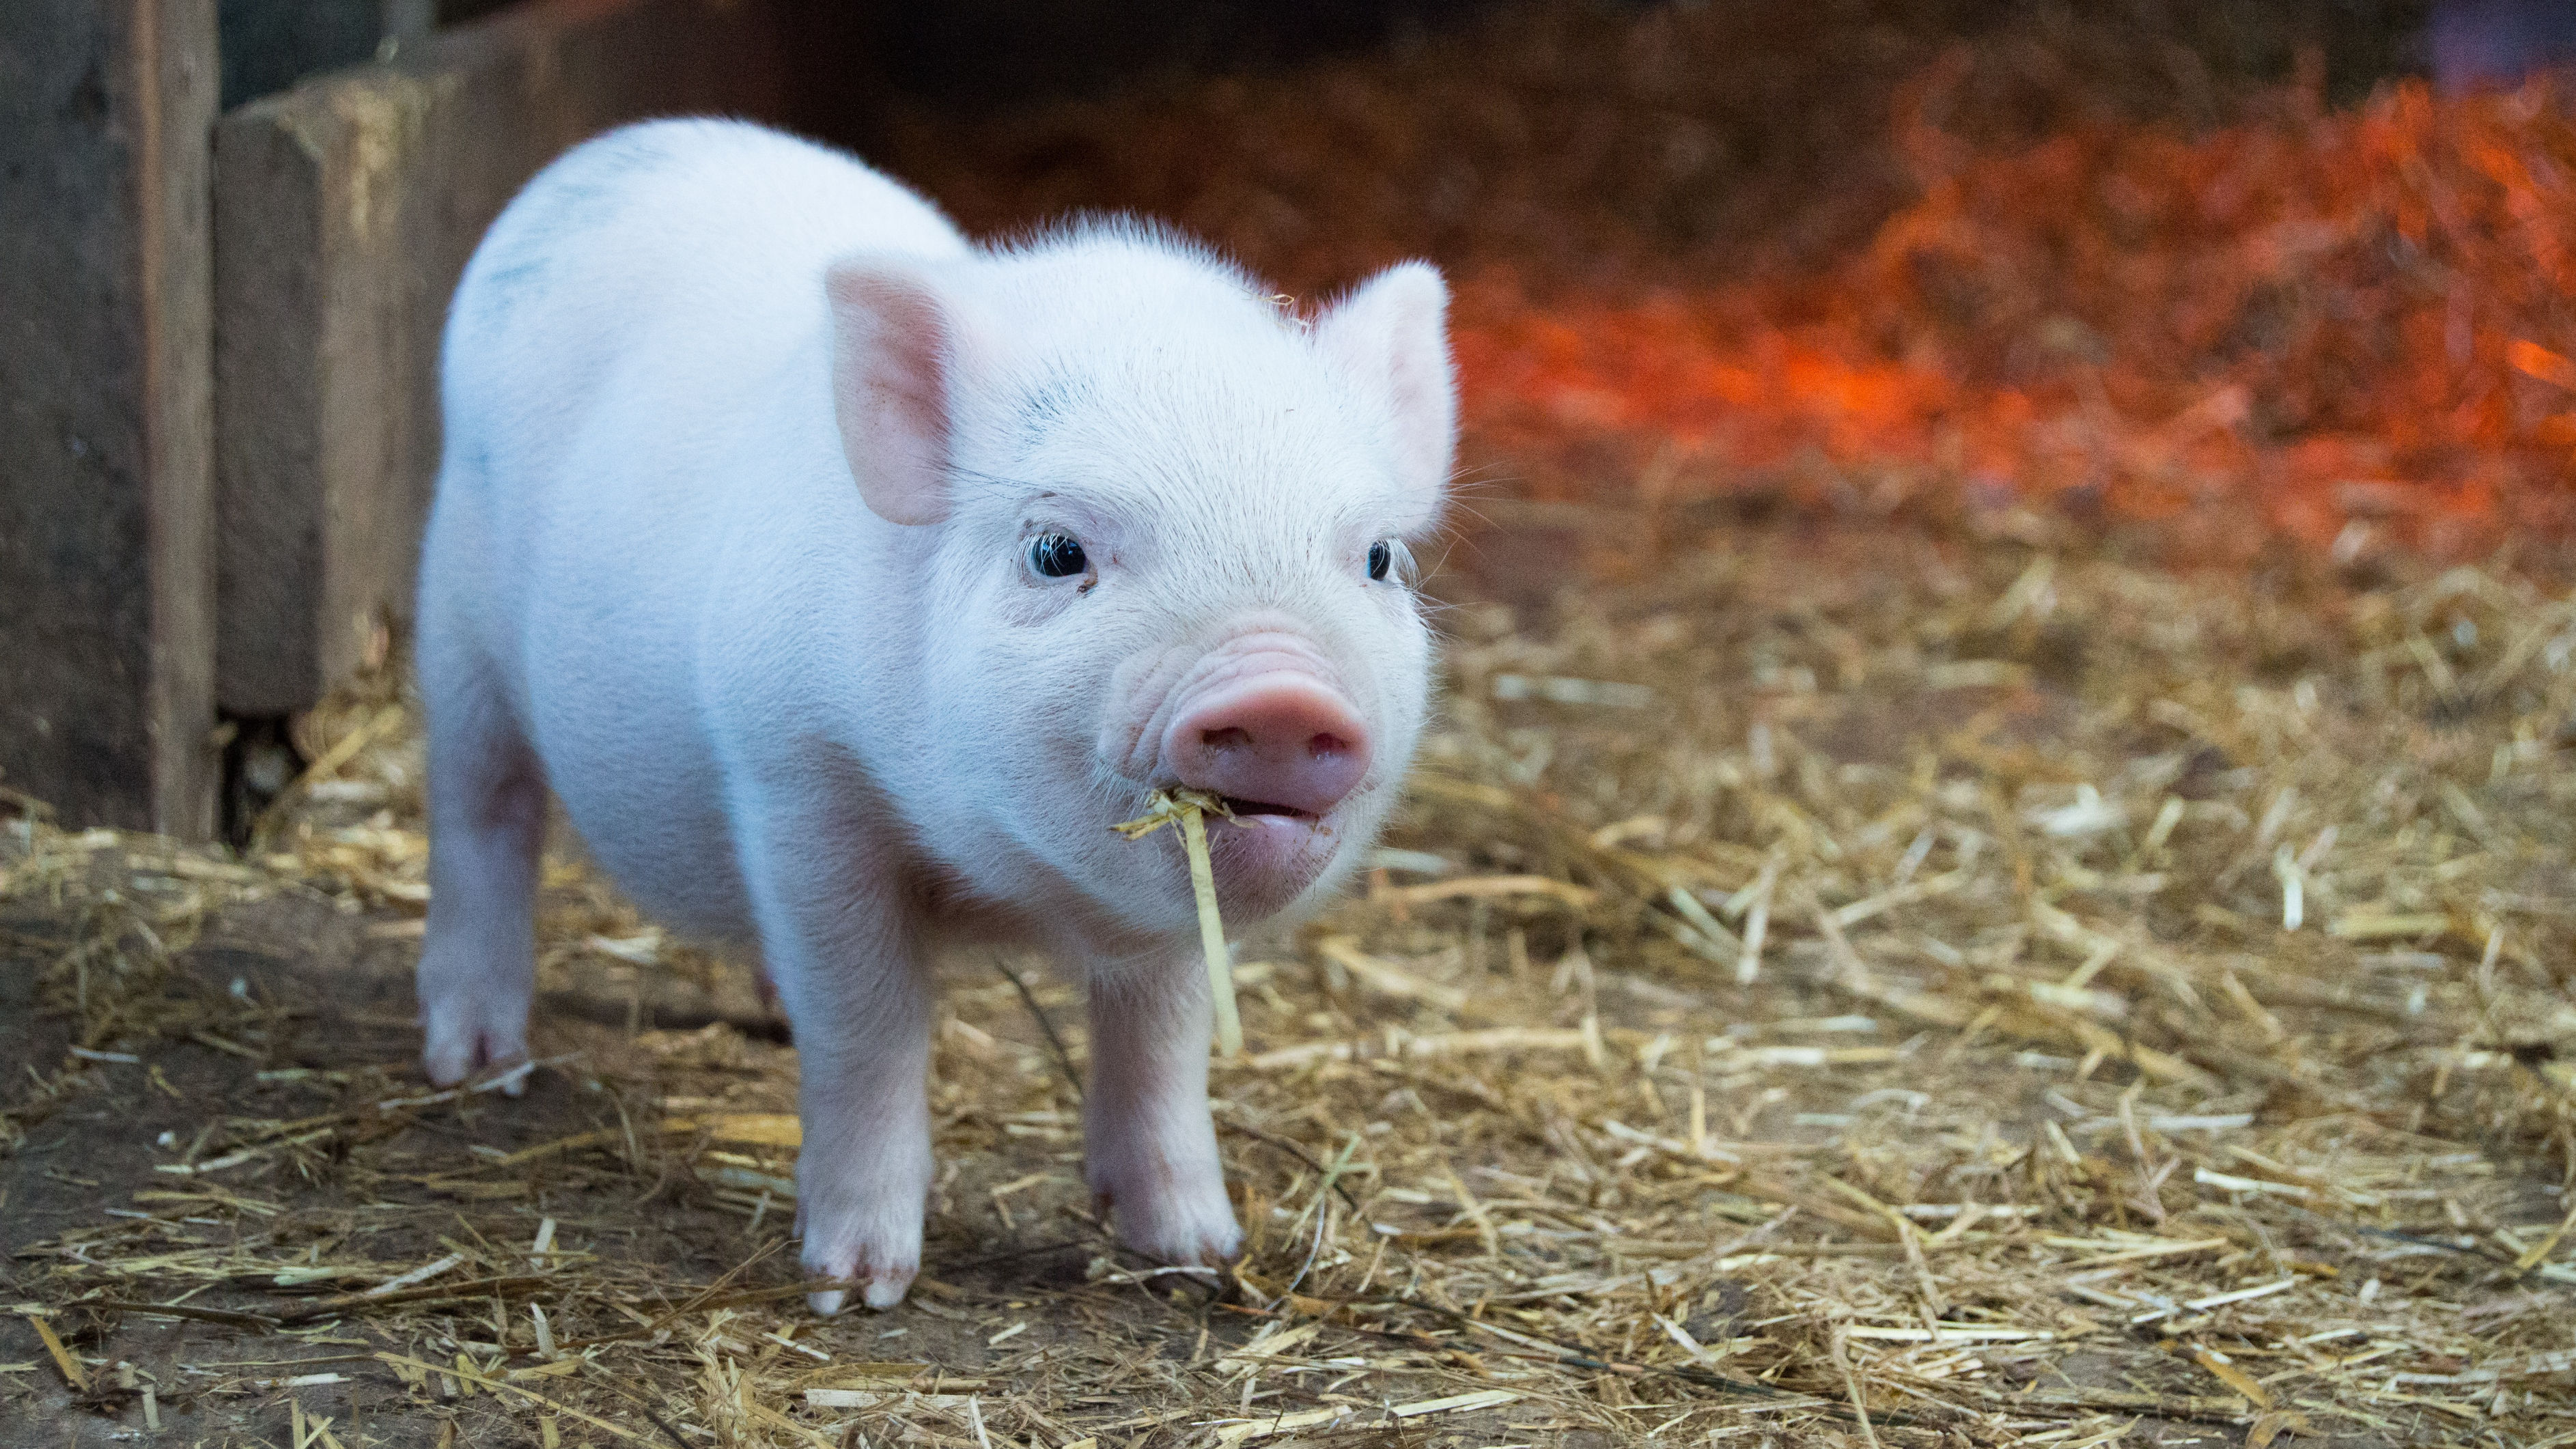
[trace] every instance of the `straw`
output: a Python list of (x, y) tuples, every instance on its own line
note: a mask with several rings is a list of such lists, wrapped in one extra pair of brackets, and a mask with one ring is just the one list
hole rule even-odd
[(1210, 810), (1232, 819), (1232, 812), (1218, 795), (1183, 787), (1155, 791), (1147, 814), (1110, 827), (1133, 842), (1177, 820), (1183, 834), (1198, 919), (1203, 953), (1214, 1009), (1215, 1033), (1219, 1054), (1230, 1059), (1242, 1055), (1243, 1037), (1229, 956), (1229, 948), (1219, 911), (1203, 817)]
[[(2576, 1408), (2556, 1327), (2576, 1292), (2566, 1177), (2576, 1123), (2564, 989), (2576, 791), (2576, 600), (2508, 569), (2424, 570), (2369, 586), (2166, 573), (2067, 542), (2034, 597), (2027, 543), (1726, 527), (1677, 541), (1664, 569), (1535, 608), (1457, 607), (1435, 727), (1363, 887), (1291, 930), (1253, 926), (1235, 1008), (1243, 1042), (1212, 1093), (1227, 1181), (1248, 1234), (1224, 1303), (1207, 1271), (1149, 1264), (1115, 1246), (1082, 1178), (1081, 1031), (1045, 1037), (1079, 990), (971, 951), (946, 962), (930, 1079), (940, 1167), (911, 1304), (884, 1318), (811, 1320), (785, 1233), (799, 1210), (796, 1052), (735, 1024), (750, 1004), (657, 1031), (666, 1002), (752, 1001), (751, 969), (663, 936), (577, 857), (548, 859), (529, 1095), (425, 1088), (407, 1012), (371, 1016), (292, 981), (408, 967), (408, 937), (353, 968), (299, 949), (294, 974), (189, 945), (301, 930), (311, 901), (345, 902), (352, 932), (417, 919), (425, 860), (415, 708), (287, 810), (270, 853), (251, 859), (0, 813), (0, 889), (46, 1013), (78, 1045), (0, 1094), (0, 1141), (48, 1142), (104, 1092), (169, 1103), (189, 1122), (135, 1178), (76, 1195), (12, 1239), (18, 1300), (45, 1315), (64, 1356), (29, 1329), (17, 1388), (121, 1393), (98, 1323), (188, 1320), (189, 1377), (283, 1425), (290, 1395), (343, 1384), (391, 1434), (413, 1414), (461, 1416), (459, 1443), (519, 1433), (759, 1446), (971, 1442), (1192, 1444), (1451, 1425), (1466, 1442), (1863, 1442), (1980, 1441), (2101, 1442), (2133, 1417), (2250, 1429), (2268, 1413), (2305, 1415), (2313, 1436), (2548, 1438)], [(2084, 641), (2088, 664), (2054, 682), (1955, 664), (2019, 661), (2010, 612)], [(1493, 695), (1497, 673), (1656, 684), (1650, 706)], [(306, 732), (335, 741), (402, 699), (398, 678), (325, 705)], [(2495, 702), (2454, 717), (2415, 639)], [(2300, 929), (2283, 930), (2277, 850), (2287, 843), (2306, 899)], [(1767, 898), (1764, 946), (1748, 983), (1737, 944)], [(1191, 801), (1162, 799), (1131, 827), (1188, 826)], [(707, 1248), (682, 1259), (627, 1246), (669, 1232)]]

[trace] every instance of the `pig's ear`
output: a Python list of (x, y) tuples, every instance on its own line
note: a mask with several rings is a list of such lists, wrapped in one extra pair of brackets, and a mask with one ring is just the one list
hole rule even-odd
[(1457, 396), (1445, 325), (1448, 291), (1439, 271), (1424, 262), (1406, 262), (1387, 269), (1331, 308), (1316, 324), (1315, 337), (1326, 352), (1352, 371), (1363, 387), (1382, 391), (1391, 401), (1398, 484), (1430, 504), (1447, 484), (1456, 440)]
[(917, 269), (874, 261), (847, 261), (831, 267), (825, 279), (832, 320), (832, 385), (837, 421), (847, 460), (866, 506), (890, 522), (909, 525), (935, 524), (947, 516), (956, 323), (930, 282)]

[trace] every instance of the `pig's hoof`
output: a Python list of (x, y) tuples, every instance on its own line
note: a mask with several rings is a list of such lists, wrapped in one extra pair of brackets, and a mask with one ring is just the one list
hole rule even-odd
[[(881, 1311), (900, 1305), (919, 1270), (921, 1246), (920, 1188), (893, 1195), (894, 1201), (916, 1204), (908, 1214), (882, 1200), (863, 1206), (869, 1194), (835, 1208), (812, 1210), (800, 1203), (798, 1225), (804, 1241), (801, 1263), (810, 1276), (852, 1283), (862, 1304)], [(834, 1288), (808, 1294), (808, 1303), (815, 1313), (828, 1316), (840, 1312), (848, 1303), (852, 1289)], [(805, 1164), (800, 1163), (800, 1181), (814, 1187)]]
[(1222, 1267), (1239, 1256), (1242, 1234), (1220, 1183), (1206, 1190), (1188, 1193), (1168, 1189), (1160, 1194), (1139, 1193), (1125, 1196), (1112, 1191), (1099, 1194), (1100, 1205), (1114, 1211), (1118, 1238), (1130, 1248), (1157, 1261), (1180, 1266)]
[[(918, 1271), (917, 1260), (877, 1267), (862, 1254), (835, 1266), (809, 1250), (804, 1260), (807, 1271), (817, 1277), (854, 1282), (861, 1302), (870, 1309), (884, 1311), (900, 1305)], [(851, 1289), (835, 1288), (808, 1294), (808, 1306), (819, 1316), (837, 1315), (848, 1303)]]
[[(423, 1010), (426, 1037), (422, 1064), (431, 1082), (442, 1088), (453, 1087), (489, 1069), (506, 1067), (527, 1059), (524, 1021), (499, 1020), (501, 1014), (466, 1003), (443, 1003)], [(524, 1092), (525, 1076), (505, 1082), (500, 1090), (514, 1098)]]

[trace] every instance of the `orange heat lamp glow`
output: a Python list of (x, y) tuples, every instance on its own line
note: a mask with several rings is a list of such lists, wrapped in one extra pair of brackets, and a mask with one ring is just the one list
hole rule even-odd
[[(2420, 83), (2395, 87), (2351, 114), (2285, 101), (2272, 118), (2195, 137), (2101, 124), (2013, 155), (1961, 158), (1857, 256), (1815, 278), (1533, 306), (1508, 275), (1471, 276), (1460, 288), (1455, 339), (1469, 425), (1487, 446), (1537, 460), (1609, 438), (1700, 464), (1717, 483), (1818, 458), (1840, 467), (1919, 467), (2033, 495), (2084, 489), (2133, 516), (2168, 516), (2214, 495), (2256, 493), (2274, 522), (2306, 535), (2330, 534), (2355, 512), (2488, 523), (2508, 495), (2576, 518), (2576, 108), (2539, 80), (2512, 94), (2437, 98)], [(1570, 465), (1555, 487), (1581, 487)]]

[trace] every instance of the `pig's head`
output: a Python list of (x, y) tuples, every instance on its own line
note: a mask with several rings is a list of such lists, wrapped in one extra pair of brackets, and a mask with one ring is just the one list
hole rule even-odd
[(1156, 787), (1190, 785), (1225, 797), (1236, 818), (1208, 822), (1220, 898), (1230, 923), (1245, 924), (1310, 901), (1353, 867), (1393, 802), (1423, 724), (1432, 647), (1407, 548), (1435, 525), (1452, 462), (1456, 407), (1441, 278), (1428, 265), (1398, 265), (1306, 322), (1203, 253), (1138, 228), (1109, 224), (953, 263), (847, 261), (829, 274), (836, 412), (855, 483), (870, 510), (919, 532), (925, 610), (921, 731), (897, 794), (914, 803), (913, 828), (978, 891), (1014, 899), (1068, 887), (1125, 927), (1167, 932), (1187, 926), (1191, 894), (1171, 836), (1133, 845), (1106, 827), (1141, 812)]

